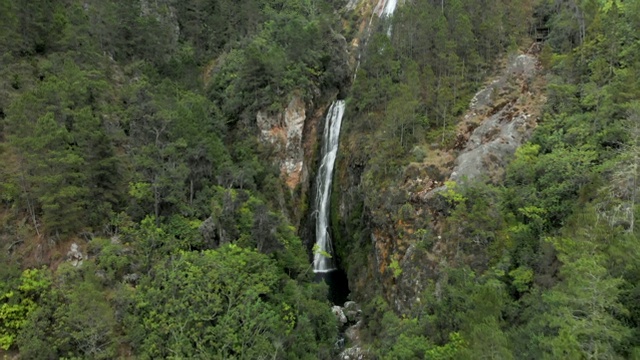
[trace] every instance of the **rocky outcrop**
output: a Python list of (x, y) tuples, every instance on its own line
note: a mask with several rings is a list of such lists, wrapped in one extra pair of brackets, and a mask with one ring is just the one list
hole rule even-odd
[(303, 146), (303, 133), (305, 122), (307, 118), (307, 108), (300, 96), (294, 95), (283, 112), (271, 114), (267, 111), (258, 111), (256, 118), (258, 127), (260, 131), (260, 136), (262, 141), (270, 143), (274, 145), (278, 154), (280, 164), (281, 174), (291, 189), (299, 184), (302, 177), (304, 157)]
[[(413, 169), (406, 178), (404, 186), (408, 190), (413, 201), (425, 203), (432, 210), (442, 212), (445, 206), (438, 194), (447, 189), (444, 184), (447, 180), (457, 182), (484, 180), (497, 184), (503, 179), (505, 169), (518, 147), (528, 140), (538, 121), (540, 110), (547, 98), (541, 92), (543, 80), (539, 75), (538, 59), (532, 54), (521, 54), (510, 58), (503, 72), (475, 95), (471, 101), (469, 109), (458, 126), (455, 144), (449, 149), (437, 150), (421, 164), (412, 164), (409, 168)], [(437, 177), (427, 175), (431, 169), (431, 173), (438, 173)]]
[(333, 306), (332, 311), (343, 328), (341, 332), (342, 335), (336, 344), (337, 348), (342, 348), (346, 345), (347, 347), (342, 350), (337, 358), (344, 360), (367, 359), (371, 358), (367, 351), (363, 349), (360, 339), (360, 330), (362, 326), (362, 312), (359, 305), (353, 301), (346, 301), (343, 307), (339, 306)]
[(336, 32), (331, 32), (331, 39), (332, 43), (330, 61), (326, 64), (327, 70), (331, 77), (331, 86), (326, 89), (320, 89), (313, 85), (304, 91), (311, 96), (304, 99), (300, 91), (290, 94), (287, 105), (282, 111), (274, 112), (268, 109), (263, 109), (257, 112), (256, 121), (260, 134), (261, 141), (274, 146), (282, 177), (290, 189), (295, 189), (299, 184), (308, 189), (308, 182), (310, 173), (308, 167), (317, 156), (317, 144), (321, 139), (321, 125), (328, 106), (349, 86), (351, 69), (349, 63), (349, 50), (345, 37)]
[(526, 113), (514, 114), (513, 105), (508, 105), (480, 125), (471, 135), (463, 152), (458, 156), (455, 167), (450, 176), (450, 180), (458, 182), (465, 180), (472, 181), (486, 175), (491, 182), (498, 183), (502, 178), (507, 164), (517, 148), (529, 137), (535, 125), (535, 120), (532, 115)]
[(344, 340), (346, 341), (347, 347), (343, 350), (339, 354), (338, 358), (342, 360), (363, 360), (372, 358), (371, 354), (366, 350), (362, 346), (362, 342), (360, 336), (360, 332), (363, 325), (361, 319), (358, 322), (348, 327), (344, 332)]
[(68, 262), (70, 262), (72, 266), (77, 267), (81, 266), (86, 257), (83, 255), (79, 248), (78, 244), (74, 242), (75, 243), (72, 243), (66, 257)]
[[(422, 154), (419, 161), (407, 165), (400, 183), (384, 190), (382, 206), (388, 206), (393, 212), (377, 208), (365, 209), (359, 220), (367, 224), (349, 246), (356, 242), (361, 249), (370, 249), (367, 269), (347, 269), (354, 299), (369, 298), (378, 290), (385, 296), (391, 306), (399, 313), (408, 312), (420, 301), (420, 294), (431, 284), (438, 284), (443, 266), (458, 254), (444, 236), (444, 217), (450, 210), (450, 202), (442, 195), (447, 182), (484, 181), (499, 183), (504, 177), (505, 169), (518, 147), (528, 140), (536, 126), (542, 106), (546, 100), (543, 92), (544, 79), (540, 74), (537, 58), (532, 54), (519, 54), (508, 58), (502, 71), (487, 83), (473, 98), (466, 114), (460, 119), (454, 141), (445, 148), (438, 144), (419, 147), (413, 152)], [(342, 176), (341, 185), (350, 187), (341, 192), (339, 208), (341, 219), (353, 218), (354, 206), (367, 197), (352, 189), (357, 189), (367, 165), (366, 155), (349, 154), (349, 166)], [(481, 263), (481, 254), (468, 259)], [(350, 141), (358, 141), (354, 136)]]
[[(175, 48), (179, 40), (180, 34), (180, 27), (176, 10), (171, 1), (163, 0), (157, 0), (153, 1), (147, 0), (140, 0), (140, 17), (151, 17), (158, 21), (165, 28), (162, 35), (167, 37), (172, 49)], [(171, 54), (165, 54), (167, 57)]]
[[(441, 231), (440, 215), (448, 211), (448, 204), (440, 194), (447, 190), (446, 181), (453, 181), (457, 183), (478, 181), (501, 182), (504, 177), (506, 167), (511, 160), (517, 148), (528, 140), (537, 124), (541, 108), (546, 99), (542, 91), (545, 80), (539, 76), (539, 65), (536, 57), (531, 54), (519, 54), (508, 59), (507, 64), (502, 72), (474, 96), (466, 113), (459, 125), (455, 143), (452, 148), (439, 150), (438, 158), (450, 160), (445, 162), (428, 159), (422, 164), (413, 164), (417, 169), (404, 184), (415, 207), (429, 213), (432, 220), (429, 227), (432, 234), (428, 241), (431, 245), (431, 251), (419, 251), (413, 243), (405, 253), (400, 255), (402, 274), (396, 280), (392, 298), (397, 311), (410, 309), (413, 304), (420, 301), (419, 295), (424, 289), (429, 280), (438, 282), (439, 270), (447, 260), (448, 244), (438, 235)], [(437, 179), (428, 175), (427, 166), (437, 166)]]
[(359, 2), (359, 0), (348, 0), (346, 5), (345, 6), (345, 10), (350, 11), (355, 10)]
[(362, 313), (362, 312), (359, 306), (356, 302), (352, 301), (346, 301), (343, 307), (343, 311), (349, 323), (356, 323), (360, 320)]
[(343, 325), (347, 324), (348, 321), (346, 316), (343, 311), (342, 307), (335, 305), (333, 306), (332, 307), (332, 312), (336, 318), (336, 319), (339, 323)]
[(340, 352), (339, 359), (344, 360), (363, 360), (370, 359), (371, 357), (367, 351), (363, 349), (359, 346), (356, 346), (345, 349), (341, 354)]
[(231, 240), (228, 236), (225, 230), (221, 227), (217, 225), (213, 217), (209, 217), (202, 222), (198, 229), (207, 248), (217, 248), (220, 246), (230, 242)]
[[(499, 78), (476, 94), (471, 103), (470, 110), (465, 116), (465, 127), (472, 128), (474, 124), (470, 119), (481, 119), (479, 124), (469, 136), (461, 130), (458, 136), (464, 139), (468, 136), (466, 144), (456, 160), (456, 164), (450, 176), (450, 180), (458, 182), (464, 179), (472, 181), (486, 175), (489, 180), (497, 184), (502, 178), (507, 164), (517, 148), (529, 138), (536, 124), (538, 107), (532, 109), (527, 107), (532, 95), (529, 89), (536, 73), (537, 60), (533, 55), (522, 54), (511, 59), (505, 73)], [(512, 94), (513, 89), (520, 89), (520, 93)]]
[(430, 227), (435, 236), (431, 236), (432, 248), (430, 252), (408, 251), (403, 255), (403, 274), (410, 274), (398, 280), (395, 299), (397, 309), (410, 308), (412, 304), (419, 301), (418, 295), (423, 291), (428, 280), (438, 281), (440, 269), (447, 259), (448, 245), (439, 234), (441, 230), (439, 215), (447, 212), (448, 205), (441, 195), (447, 188), (442, 182), (453, 181), (457, 183), (479, 181), (499, 183), (503, 180), (506, 168), (518, 147), (528, 140), (537, 124), (542, 107), (546, 100), (543, 90), (545, 81), (540, 75), (538, 60), (533, 54), (519, 54), (509, 58), (503, 71), (473, 97), (469, 109), (459, 125), (455, 144), (451, 149), (441, 150), (440, 156), (455, 160), (439, 165), (440, 182), (424, 177), (407, 181), (404, 186), (409, 190), (412, 201), (430, 213), (433, 220)]
[(340, 306), (336, 305), (332, 306), (332, 312), (336, 318), (341, 324), (346, 325), (353, 325), (357, 323), (361, 320), (362, 312), (359, 305), (353, 301), (348, 301), (344, 303), (344, 306)]

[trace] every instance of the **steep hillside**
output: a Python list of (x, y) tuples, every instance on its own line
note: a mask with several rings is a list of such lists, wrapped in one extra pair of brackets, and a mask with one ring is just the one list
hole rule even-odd
[[(638, 240), (636, 221), (636, 162), (638, 106), (638, 33), (639, 5), (614, 1), (591, 2), (547, 1), (491, 8), (492, 22), (504, 21), (498, 28), (513, 36), (484, 38), (483, 9), (473, 8), (478, 2), (415, 2), (411, 2), (393, 18), (391, 35), (383, 26), (367, 45), (362, 65), (354, 84), (346, 115), (349, 119), (343, 141), (333, 213), (338, 252), (348, 273), (353, 298), (363, 304), (363, 322), (357, 326), (357, 345), (373, 358), (634, 358), (638, 356), (637, 319)], [(502, 46), (484, 47), (488, 42), (506, 38)]]
[[(369, 298), (375, 291), (370, 284), (383, 287), (377, 290), (391, 301), (396, 295), (394, 277), (389, 265), (397, 269), (408, 248), (439, 227), (431, 217), (438, 209), (430, 209), (422, 198), (426, 192), (442, 185), (452, 172), (456, 157), (476, 128), (496, 113), (494, 121), (512, 123), (506, 112), (515, 117), (519, 107), (533, 115), (538, 111), (541, 85), (535, 58), (529, 55), (511, 58), (508, 66), (499, 62), (509, 43), (523, 40), (523, 46), (531, 44), (525, 40), (526, 32), (509, 17), (518, 14), (522, 23), (533, 23), (532, 9), (519, 5), (494, 11), (498, 3), (481, 8), (473, 2), (456, 2), (443, 6), (426, 1), (407, 4), (399, 9), (391, 22), (385, 18), (373, 24), (348, 104), (339, 170), (340, 183), (333, 189), (340, 194), (334, 197), (334, 224), (339, 256), (347, 261), (355, 299)], [(482, 99), (465, 117), (464, 112), (479, 86), (488, 77), (496, 80), (476, 96), (475, 101)], [(512, 26), (512, 32), (487, 32), (485, 26)], [(536, 95), (526, 89), (535, 82)], [(513, 154), (514, 146), (498, 156)], [(486, 133), (474, 137), (487, 137)]]
[(332, 358), (338, 331), (327, 300), (327, 286), (314, 283), (307, 248), (296, 232), (305, 212), (305, 194), (317, 144), (317, 126), (327, 106), (351, 81), (341, 2), (252, 1), (4, 1), (0, 2), (0, 258), (0, 347), (27, 359), (84, 358), (260, 358)]
[[(640, 2), (616, 0), (241, 0), (0, 0), (0, 356), (18, 359), (478, 359), (603, 359), (640, 358), (640, 259), (638, 233), (640, 139)], [(341, 278), (333, 294), (321, 274), (341, 275), (345, 270), (353, 301)], [(322, 150), (323, 130), (332, 130), (331, 150)], [(345, 116), (326, 116), (332, 102)], [(327, 247), (315, 248), (316, 232)], [(314, 205), (316, 196), (327, 206)]]
[[(470, 264), (477, 270), (483, 271), (487, 264), (486, 245), (491, 241), (487, 234), (454, 234), (465, 229), (453, 229), (457, 224), (447, 224), (446, 220), (460, 187), (479, 182), (502, 183), (507, 165), (513, 159), (516, 149), (529, 139), (539, 119), (546, 97), (544, 91), (544, 77), (534, 54), (511, 55), (497, 76), (493, 78), (472, 98), (470, 108), (461, 118), (455, 128), (455, 141), (450, 148), (433, 144), (414, 147), (412, 151), (426, 153), (422, 162), (411, 162), (405, 167), (398, 187), (407, 203), (400, 208), (397, 215), (378, 210), (374, 216), (385, 218), (387, 224), (372, 229), (375, 258), (376, 277), (382, 281), (382, 292), (397, 311), (408, 312), (430, 280), (437, 280), (441, 274), (441, 264)], [(372, 279), (366, 279), (361, 286), (366, 289)], [(353, 285), (357, 295), (359, 282)], [(463, 240), (461, 235), (473, 238)], [(469, 244), (460, 244), (461, 239)]]

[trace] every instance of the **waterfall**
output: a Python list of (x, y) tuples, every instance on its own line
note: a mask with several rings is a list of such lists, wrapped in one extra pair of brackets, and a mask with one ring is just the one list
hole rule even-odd
[[(397, 0), (387, 0), (387, 1), (384, 8), (382, 12), (382, 15), (388, 17), (392, 16), (396, 8), (397, 2)], [(392, 30), (392, 25), (390, 24), (387, 30), (387, 36), (391, 38)]]
[[(314, 248), (314, 253), (313, 268), (315, 273), (327, 273), (335, 270), (335, 265), (331, 257), (325, 255), (333, 256), (333, 249), (329, 231), (330, 200), (333, 172), (338, 149), (339, 138), (341, 123), (345, 108), (345, 104), (344, 100), (338, 100), (332, 104), (326, 117), (325, 122), (321, 155), (322, 159), (318, 172), (316, 180), (317, 193), (315, 199), (316, 229), (315, 227), (316, 240), (316, 244)], [(381, 0), (378, 9), (382, 8), (381, 12), (373, 12), (383, 16), (389, 17), (393, 15), (397, 5), (397, 0)], [(391, 34), (391, 26), (386, 30), (389, 37)], [(356, 72), (359, 65), (359, 58), (356, 67)], [(373, 17), (372, 13), (372, 18), (369, 23), (369, 28)], [(356, 75), (354, 72), (354, 81)]]
[[(370, 31), (374, 16), (375, 14), (379, 17), (388, 17), (392, 16), (397, 6), (397, 0), (379, 0), (379, 2), (372, 13), (366, 30), (367, 36), (366, 35), (367, 40)], [(353, 76), (353, 81), (355, 82), (357, 74), (360, 64), (360, 54), (358, 54), (357, 59), (355, 70)], [(387, 36), (391, 37), (392, 32), (392, 28), (391, 24), (387, 30)]]
[(344, 100), (338, 100), (332, 104), (326, 117), (323, 136), (322, 153), (322, 161), (318, 171), (316, 182), (317, 190), (315, 202), (316, 210), (316, 250), (314, 254), (314, 258), (313, 265), (315, 273), (325, 273), (334, 270), (335, 266), (331, 258), (322, 254), (324, 253), (332, 255), (333, 251), (329, 231), (330, 198), (334, 165), (337, 154), (341, 123), (345, 108), (345, 104)]
[(397, 4), (397, 0), (387, 0), (387, 3), (386, 3), (382, 13), (383, 13), (383, 15), (389, 16), (393, 15), (394, 12)]

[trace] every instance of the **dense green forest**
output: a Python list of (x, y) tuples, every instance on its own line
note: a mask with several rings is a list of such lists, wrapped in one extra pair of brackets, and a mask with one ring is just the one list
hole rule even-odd
[[(289, 192), (280, 181), (278, 168), (270, 159), (270, 149), (258, 143), (254, 116), (258, 109), (280, 110), (291, 92), (298, 91), (310, 102), (317, 93), (332, 93), (341, 87), (348, 70), (342, 66), (335, 39), (341, 25), (334, 13), (336, 4), (277, 0), (227, 1), (5, 1), (0, 1), (0, 79), (2, 240), (0, 298), (0, 349), (16, 350), (25, 359), (138, 357), (142, 358), (330, 358), (338, 331), (322, 284), (314, 283), (307, 250), (289, 222)], [(86, 260), (78, 268), (63, 260), (72, 242), (80, 243)], [(208, 218), (215, 234), (204, 239), (198, 229)]]
[[(360, 177), (361, 187), (341, 195), (354, 205), (349, 212), (334, 209), (334, 224), (340, 224), (339, 252), (352, 279), (371, 277), (372, 254), (382, 247), (385, 233), (412, 245), (412, 259), (401, 264), (395, 257), (377, 279), (392, 278), (391, 285), (372, 290), (363, 285), (359, 293), (365, 303), (366, 328), (362, 333), (373, 357), (385, 359), (449, 358), (496, 359), (611, 359), (640, 357), (639, 314), (638, 310), (640, 265), (637, 214), (638, 121), (640, 117), (640, 39), (636, 31), (640, 25), (640, 2), (574, 0), (525, 2), (457, 1), (413, 1), (395, 13), (392, 36), (374, 35), (350, 96), (347, 150), (342, 152), (343, 166), (350, 166), (340, 186)], [(455, 119), (463, 115), (472, 95), (502, 54), (528, 48), (536, 29), (542, 33), (539, 58), (546, 81), (546, 104), (531, 140), (517, 151), (502, 181), (492, 185), (480, 180), (448, 185), (437, 213), (417, 210), (430, 206), (412, 200), (403, 185), (414, 164), (438, 149), (454, 147), (456, 139)], [(418, 269), (429, 267), (429, 261), (435, 262), (437, 271), (413, 305), (399, 311), (393, 292), (402, 276), (421, 278)]]
[[(204, 359), (334, 359), (342, 350), (336, 343), (342, 330), (331, 310), (327, 284), (315, 282), (309, 257), (314, 239), (301, 238), (313, 210), (300, 188), (290, 189), (281, 178), (273, 146), (260, 140), (256, 112), (282, 113), (293, 94), (320, 109), (339, 94), (348, 100), (334, 190), (332, 219), (337, 261), (343, 264), (363, 313), (359, 331), (363, 357), (378, 359), (599, 359), (640, 358), (640, 247), (635, 219), (640, 153), (640, 2), (615, 0), (406, 0), (391, 18), (369, 20), (375, 2), (364, 0), (348, 11), (344, 0), (133, 0), (87, 1), (0, 0), (0, 352), (23, 359), (199, 358)], [(530, 48), (537, 31), (543, 31), (537, 57), (546, 82), (543, 114), (529, 142), (518, 149), (501, 182), (474, 181), (448, 185), (437, 220), (415, 215), (419, 206), (402, 187), (407, 169), (436, 150), (456, 147), (456, 126), (473, 96), (508, 56)], [(363, 286), (357, 279), (369, 272), (378, 228), (413, 245), (417, 255), (434, 256), (437, 243), (457, 248), (456, 256), (441, 255), (436, 273), (410, 308), (397, 308), (383, 277)], [(395, 259), (386, 270), (389, 279), (413, 275)], [(348, 217), (337, 203), (346, 196), (349, 200)], [(391, 224), (399, 222), (414, 230), (402, 232)], [(73, 255), (73, 244), (80, 244), (81, 256)], [(349, 41), (361, 44), (347, 53)]]

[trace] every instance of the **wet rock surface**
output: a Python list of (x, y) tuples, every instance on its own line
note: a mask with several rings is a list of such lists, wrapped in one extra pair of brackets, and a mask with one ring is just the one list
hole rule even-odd
[(343, 349), (337, 357), (342, 360), (369, 359), (368, 352), (361, 347), (360, 334), (360, 330), (363, 326), (362, 319), (362, 311), (359, 305), (353, 301), (346, 301), (343, 306), (333, 306), (332, 311), (342, 327), (340, 338), (336, 341), (336, 348)]

